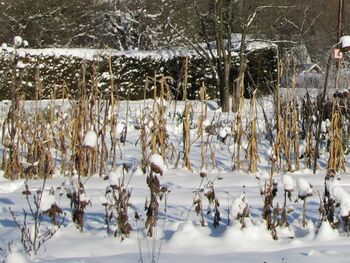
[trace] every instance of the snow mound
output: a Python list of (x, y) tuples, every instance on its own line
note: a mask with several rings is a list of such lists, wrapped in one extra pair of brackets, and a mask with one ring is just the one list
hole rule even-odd
[(264, 223), (254, 224), (253, 223), (250, 218), (244, 219), (245, 226), (243, 229), (241, 223), (237, 222), (227, 229), (223, 237), (226, 243), (230, 244), (234, 244), (240, 249), (251, 249), (255, 244), (259, 247), (266, 242), (273, 242), (273, 240), (270, 232), (266, 229), (266, 225)]
[(24, 185), (24, 181), (23, 180), (19, 180), (19, 181), (8, 182), (4, 182), (0, 184), (0, 193), (10, 193), (14, 192), (19, 189)]
[(13, 252), (15, 253), (11, 253), (5, 258), (4, 263), (25, 263), (29, 262), (25, 257), (24, 255), (19, 252)]
[(178, 225), (177, 231), (174, 233), (169, 241), (169, 243), (172, 247), (181, 248), (189, 248), (193, 249), (200, 248), (204, 246), (207, 246), (211, 244), (214, 245), (213, 240), (207, 236), (209, 231), (209, 229), (201, 226), (196, 226), (193, 222), (189, 221), (187, 221)]
[(316, 237), (315, 235), (315, 240), (320, 241), (332, 241), (336, 240), (340, 238), (338, 231), (330, 226), (329, 222), (322, 222), (322, 224), (318, 231)]

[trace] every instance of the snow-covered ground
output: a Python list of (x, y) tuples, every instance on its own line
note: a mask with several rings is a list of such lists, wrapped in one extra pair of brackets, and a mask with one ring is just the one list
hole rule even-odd
[[(136, 143), (141, 131), (135, 128), (143, 102), (130, 102), (128, 132), (125, 145), (121, 145), (122, 159), (118, 159), (119, 166), (108, 172), (109, 180), (96, 175), (83, 179), (86, 193), (85, 199), (90, 201), (85, 211), (84, 220), (84, 229), (81, 233), (72, 221), (70, 201), (66, 196), (70, 183), (76, 183), (77, 177), (65, 178), (57, 171), (53, 179), (46, 180), (42, 207), (48, 208), (54, 201), (66, 214), (66, 219), (63, 225), (51, 239), (44, 243), (36, 256), (25, 256), (21, 242), (21, 233), (11, 215), (11, 209), (19, 222), (23, 222), (23, 209), (28, 210), (25, 191), (25, 180), (9, 181), (0, 174), (0, 261), (11, 262), (194, 262), (253, 262), (266, 263), (316, 262), (320, 263), (337, 262), (349, 262), (350, 254), (350, 237), (340, 227), (334, 230), (325, 221), (320, 227), (319, 214), (320, 198), (324, 194), (327, 153), (318, 160), (320, 168), (315, 175), (308, 169), (304, 169), (304, 163), (301, 159), (301, 169), (293, 173), (276, 173), (274, 178), (278, 191), (273, 203), (282, 207), (284, 202), (284, 189), (292, 191), (291, 201), (287, 199), (289, 227), (277, 227), (278, 240), (274, 240), (262, 217), (264, 203), (260, 190), (269, 179), (271, 146), (264, 137), (265, 125), (262, 113), (258, 105), (258, 148), (260, 161), (257, 174), (250, 174), (244, 171), (232, 171), (233, 140), (229, 138), (225, 143), (214, 135), (211, 143), (217, 168), (210, 163), (206, 169), (207, 176), (203, 179), (200, 175), (200, 140), (194, 140), (197, 136), (197, 128), (191, 129), (192, 144), (190, 158), (194, 171), (190, 172), (182, 167), (174, 168), (175, 161), (168, 158), (162, 176), (158, 176), (161, 185), (171, 191), (159, 203), (159, 215), (154, 237), (147, 237), (147, 231), (143, 224), (146, 219), (145, 202), (150, 200), (150, 191), (146, 183), (146, 178), (139, 166), (141, 158), (141, 145)], [(105, 222), (105, 193), (110, 184), (116, 184), (121, 176), (123, 163), (133, 167), (125, 176), (127, 189), (131, 191), (129, 213), (129, 222), (132, 228), (130, 235), (122, 240), (119, 236), (114, 237), (115, 221), (111, 223), (111, 233), (107, 234), (107, 228)], [(169, 118), (167, 126), (170, 141), (177, 149), (181, 149), (182, 126), (176, 121)], [(214, 102), (208, 102), (208, 124), (212, 119), (221, 121), (223, 127), (234, 115), (220, 113)], [(214, 188), (219, 203), (220, 221), (218, 228), (213, 226), (214, 212), (215, 206), (209, 204), (205, 194), (210, 190), (210, 186)], [(306, 226), (302, 224), (303, 200), (295, 201), (299, 194), (313, 195), (307, 197)], [(201, 225), (201, 215), (197, 215), (193, 204), (198, 198), (202, 200), (205, 224)], [(350, 179), (346, 172), (335, 185), (342, 185), (342, 190), (350, 192)], [(32, 193), (43, 185), (43, 180), (29, 180), (28, 188)], [(193, 102), (195, 113), (192, 120), (197, 124), (200, 106), (200, 102)], [(267, 99), (262, 103), (270, 117), (272, 110), (272, 101)], [(242, 214), (248, 206), (250, 216), (241, 220), (236, 220), (237, 214)], [(86, 145), (95, 147), (96, 134), (90, 133), (93, 143), (87, 138)], [(244, 118), (244, 124), (249, 118), (249, 102), (246, 103)], [(126, 104), (121, 103), (121, 118), (125, 118)], [(8, 106), (3, 102), (0, 107), (2, 117)], [(160, 166), (158, 156), (153, 156), (153, 161)], [(183, 103), (176, 106), (178, 111), (182, 113)], [(45, 218), (45, 222), (50, 227), (49, 218)], [(48, 193), (54, 191), (55, 199)], [(146, 101), (151, 106), (153, 101)], [(341, 212), (336, 208), (336, 214)]]

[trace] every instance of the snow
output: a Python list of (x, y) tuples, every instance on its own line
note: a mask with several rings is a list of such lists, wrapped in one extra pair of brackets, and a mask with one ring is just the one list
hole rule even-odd
[(25, 263), (29, 262), (23, 254), (19, 252), (13, 252), (15, 253), (11, 253), (5, 258), (4, 263)]
[[(19, 36), (14, 37), (14, 45), (16, 46), (18, 54), (23, 57), (29, 56), (51, 56), (58, 57), (62, 56), (73, 57), (89, 60), (91, 61), (104, 56), (110, 57), (111, 56), (125, 56), (123, 57), (142, 59), (147, 58), (151, 58), (155, 60), (162, 60), (166, 61), (178, 57), (186, 57), (184, 56), (194, 57), (199, 56), (196, 51), (183, 48), (171, 49), (165, 49), (145, 51), (137, 50), (125, 50), (121, 51), (107, 48), (103, 50), (99, 49), (85, 48), (40, 48), (42, 49), (27, 48), (30, 44), (25, 40), (24, 40)], [(250, 51), (269, 48), (274, 48), (277, 46), (271, 42), (260, 40), (252, 39), (251, 36), (247, 36), (248, 39), (246, 45), (247, 50)], [(232, 56), (238, 56), (240, 46), (241, 34), (233, 34), (232, 43), (232, 47), (234, 51), (232, 51)], [(214, 41), (211, 45), (213, 54), (217, 54)], [(14, 49), (6, 46), (2, 49), (10, 52)], [(207, 49), (207, 45), (203, 43), (203, 48)], [(25, 48), (21, 48), (22, 45)], [(0, 48), (0, 54), (2, 51)]]
[(318, 241), (328, 242), (335, 241), (339, 239), (339, 235), (338, 231), (332, 228), (328, 222), (322, 222), (322, 224), (316, 235), (315, 239)]
[(83, 146), (87, 147), (94, 148), (97, 146), (97, 135), (95, 131), (91, 130), (87, 132), (86, 133), (83, 140)]
[(233, 220), (237, 219), (238, 216), (242, 216), (244, 214), (244, 210), (247, 209), (249, 209), (248, 202), (245, 194), (241, 194), (241, 195), (235, 198), (231, 206), (230, 211), (231, 212), (230, 216), (231, 220)]
[(298, 178), (297, 181), (298, 194), (300, 198), (306, 197), (310, 195), (312, 195), (312, 188), (309, 182), (304, 178)]
[(342, 36), (340, 39), (342, 49), (343, 48), (349, 48), (350, 46), (350, 36)]
[(23, 41), (22, 37), (20, 36), (15, 36), (13, 42), (14, 42), (14, 46), (18, 48), (19, 47), (22, 45)]
[[(63, 176), (57, 165), (54, 177), (46, 181), (41, 206), (42, 211), (55, 202), (66, 214), (66, 221), (53, 238), (46, 242), (35, 257), (30, 259), (34, 262), (60, 263), (87, 262), (141, 262), (152, 262), (152, 258), (159, 258), (159, 262), (173, 263), (178, 262), (239, 262), (243, 263), (254, 262), (289, 262), (308, 263), (349, 262), (350, 252), (350, 239), (341, 226), (335, 230), (327, 221), (320, 224), (318, 211), (320, 203), (320, 196), (311, 193), (319, 192), (322, 198), (327, 170), (326, 165), (326, 156), (320, 157), (319, 168), (316, 174), (305, 168), (304, 159), (300, 160), (301, 169), (292, 173), (282, 171), (274, 173), (274, 181), (282, 182), (277, 185), (278, 191), (273, 203), (284, 204), (284, 189), (289, 191), (298, 190), (299, 196), (309, 196), (306, 214), (307, 226), (303, 227), (301, 223), (303, 206), (301, 202), (291, 204), (294, 211), (288, 214), (289, 227), (278, 227), (276, 231), (279, 239), (275, 241), (262, 218), (263, 200), (260, 187), (269, 182), (271, 167), (269, 161), (271, 147), (260, 133), (258, 143), (258, 148), (260, 161), (257, 173), (253, 175), (244, 171), (232, 171), (232, 153), (228, 146), (230, 140), (225, 144), (214, 136), (210, 141), (210, 148), (215, 155), (216, 167), (211, 162), (210, 149), (206, 161), (206, 168), (201, 170), (201, 146), (197, 136), (197, 128), (191, 129), (192, 147), (190, 157), (194, 171), (190, 172), (181, 166), (181, 158), (179, 166), (175, 167), (175, 160), (167, 154), (164, 159), (160, 154), (148, 154), (149, 165), (157, 165), (164, 173), (160, 184), (170, 190), (165, 199), (159, 200), (159, 214), (155, 237), (148, 237), (144, 225), (147, 216), (145, 210), (145, 201), (150, 199), (150, 190), (146, 183), (146, 175), (140, 170), (141, 148), (136, 142), (140, 135), (140, 131), (132, 126), (140, 121), (140, 106), (143, 102), (130, 102), (129, 118), (127, 123), (128, 133), (125, 145), (120, 145), (116, 166), (105, 171), (110, 180), (96, 175), (81, 179), (86, 193), (80, 193), (80, 200), (89, 204), (85, 210), (83, 232), (78, 230), (72, 220), (71, 203), (65, 194), (76, 192), (78, 175), (73, 174), (68, 178)], [(23, 221), (23, 209), (28, 209), (26, 196), (21, 193), (25, 190), (24, 180), (8, 181), (0, 170), (0, 249), (0, 262), (30, 262), (21, 249), (14, 251), (7, 250), (8, 243), (12, 241), (20, 248), (21, 233), (14, 222), (9, 210), (10, 206), (19, 221)], [(132, 167), (126, 174), (125, 189), (131, 192), (128, 214), (132, 230), (129, 236), (122, 241), (111, 233), (107, 233), (104, 204), (109, 204), (109, 196), (105, 196), (106, 188), (118, 184), (125, 166)], [(338, 173), (342, 175), (342, 181), (334, 178), (327, 183), (327, 189), (339, 205), (336, 209), (336, 215), (346, 216), (350, 210), (350, 178), (347, 173)], [(209, 181), (215, 190), (215, 195), (220, 203), (219, 209), (221, 220), (217, 229), (213, 225), (213, 207), (204, 195)], [(177, 123), (168, 118), (169, 136), (168, 140), (181, 150), (181, 133), (174, 134)], [(197, 215), (193, 206), (193, 198), (202, 202), (203, 216), (207, 224), (201, 226), (201, 215)], [(39, 189), (43, 184), (43, 179), (29, 180), (30, 189)], [(218, 112), (216, 107), (208, 107), (208, 121), (218, 117)], [(95, 146), (99, 144), (96, 133), (90, 131), (94, 140), (86, 139), (84, 145)], [(200, 103), (193, 101), (195, 125), (198, 118)], [(273, 112), (272, 99), (264, 102), (268, 113)], [(8, 102), (0, 102), (0, 109), (7, 113), (9, 106)], [(243, 214), (244, 209), (249, 209), (249, 216), (238, 221), (237, 216)], [(227, 120), (233, 116), (220, 112), (220, 120)], [(126, 102), (120, 101), (120, 112), (125, 112)], [(118, 123), (124, 124), (125, 116), (118, 116)], [(263, 130), (264, 122), (258, 122), (258, 131)], [(115, 218), (111, 222), (111, 232), (115, 231)], [(172, 111), (174, 106), (169, 102), (167, 110)], [(179, 102), (177, 106), (180, 112), (184, 105)], [(200, 171), (206, 172), (205, 178), (199, 175)], [(246, 101), (245, 110), (249, 110), (249, 101)], [(135, 212), (140, 215), (140, 219), (135, 220)], [(153, 100), (148, 100), (146, 104), (152, 106)], [(50, 219), (45, 216), (45, 223), (49, 224)], [(55, 195), (50, 194), (51, 189), (55, 190)], [(49, 102), (42, 101), (43, 107)], [(346, 155), (347, 165), (350, 158)], [(258, 111), (258, 120), (262, 117)], [(108, 139), (107, 148), (111, 147)], [(207, 104), (215, 105), (214, 101)], [(57, 103), (62, 106), (62, 100)]]
[(151, 165), (152, 167), (152, 165), (159, 168), (161, 172), (162, 175), (166, 169), (166, 165), (165, 165), (163, 157), (159, 154), (152, 154), (149, 161)]
[(55, 196), (51, 191), (44, 191), (42, 194), (40, 206), (40, 209), (43, 211), (45, 211), (51, 208), (51, 206), (55, 204), (56, 203)]
[(340, 209), (340, 213), (342, 217), (346, 217), (350, 215), (350, 197), (348, 194), (347, 198), (343, 198), (342, 202), (341, 200)]
[(286, 174), (282, 176), (282, 182), (285, 190), (288, 191), (293, 191), (294, 187), (294, 181), (291, 175)]
[(4, 182), (0, 181), (1, 182), (0, 187), (0, 193), (2, 193), (2, 194), (15, 192), (17, 190), (23, 188), (24, 184), (24, 182), (23, 180), (19, 180), (15, 182)]
[(112, 170), (109, 174), (109, 184), (112, 185), (119, 185), (121, 183), (120, 180), (121, 176), (122, 178), (123, 172), (123, 168), (124, 167), (120, 166), (118, 167), (116, 168), (118, 169)]

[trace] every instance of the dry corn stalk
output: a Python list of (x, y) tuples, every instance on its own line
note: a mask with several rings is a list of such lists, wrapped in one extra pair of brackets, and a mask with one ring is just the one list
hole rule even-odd
[(146, 79), (146, 83), (144, 89), (144, 100), (143, 107), (141, 113), (140, 129), (141, 129), (140, 137), (141, 145), (141, 152), (142, 156), (141, 161), (141, 170), (142, 170), (144, 174), (146, 174), (148, 162), (148, 136), (146, 125), (146, 115), (145, 111), (146, 105), (146, 93), (148, 89), (149, 81), (150, 80)]
[(249, 167), (248, 171), (252, 173), (258, 172), (257, 171), (257, 165), (259, 161), (259, 158), (257, 148), (256, 127), (256, 120), (257, 122), (256, 113), (256, 92), (254, 92), (250, 104), (250, 118), (251, 116), (250, 125), (250, 130), (249, 139), (246, 157), (247, 158), (249, 159)]
[[(162, 75), (161, 74), (159, 82), (157, 79), (157, 75), (155, 73), (154, 82), (154, 92), (153, 97), (154, 99), (152, 113), (152, 121), (153, 125), (151, 129), (152, 133), (151, 142), (151, 154), (157, 153), (161, 155), (165, 158), (165, 151), (167, 147), (167, 143), (166, 118), (165, 113), (166, 107), (164, 98), (165, 92), (165, 84), (170, 78)], [(158, 82), (160, 85), (160, 90), (159, 88), (160, 93), (159, 100), (157, 100), (157, 86)]]
[(293, 99), (292, 120), (292, 130), (291, 128), (292, 138), (291, 143), (293, 146), (294, 151), (295, 165), (294, 169), (298, 171), (300, 167), (299, 154), (299, 127), (298, 123), (299, 119), (299, 112), (297, 99), (296, 94), (296, 75), (295, 66), (294, 64), (293, 69), (292, 85), (293, 91)]
[(187, 95), (188, 67), (188, 57), (186, 57), (185, 60), (185, 66), (184, 87), (184, 96), (185, 106), (183, 116), (183, 157), (184, 165), (188, 170), (192, 171), (192, 167), (190, 159), (191, 144), (190, 139), (190, 108), (191, 108), (187, 99)]
[(241, 148), (243, 132), (242, 119), (242, 114), (244, 103), (244, 88), (245, 68), (246, 66), (244, 61), (241, 61), (240, 72), (239, 71), (238, 81), (239, 97), (237, 114), (236, 119), (235, 137), (236, 149), (235, 153), (236, 152), (234, 169), (236, 170), (240, 170), (241, 168)]
[(281, 99), (280, 90), (280, 82), (282, 74), (283, 69), (282, 69), (279, 57), (277, 54), (277, 69), (276, 94), (276, 117), (277, 121), (276, 128), (276, 136), (273, 147), (273, 157), (274, 155), (276, 159), (275, 161), (277, 165), (277, 167), (281, 167), (282, 165), (282, 158), (281, 158), (283, 153), (285, 154), (287, 161), (287, 169), (291, 168), (290, 167), (290, 160), (288, 156), (290, 156), (289, 150), (290, 148), (287, 142), (285, 130), (283, 126), (283, 120), (281, 110), (282, 110), (281, 103), (282, 97)]
[(330, 151), (327, 167), (329, 169), (331, 168), (336, 170), (337, 172), (340, 168), (341, 169), (345, 172), (345, 162), (343, 146), (343, 134), (341, 116), (341, 112), (338, 99), (334, 99), (333, 105), (331, 125), (329, 132), (330, 144), (330, 148), (329, 153)]
[(287, 88), (287, 94), (286, 105), (284, 123), (283, 140), (283, 149), (286, 161), (287, 170), (290, 171), (292, 170), (291, 161), (291, 140), (290, 136), (286, 136), (291, 133), (291, 105), (290, 94), (290, 90), (291, 89)]
[(3, 155), (2, 170), (4, 170), (4, 177), (13, 180), (18, 179), (22, 177), (21, 167), (19, 157), (19, 145), (17, 133), (17, 129), (19, 121), (19, 107), (20, 101), (18, 92), (16, 66), (17, 68), (17, 59), (16, 48), (15, 50), (12, 71), (11, 96), (11, 106), (8, 114), (3, 124), (3, 140), (2, 142), (5, 148), (5, 150)]
[(114, 168), (116, 164), (117, 152), (117, 135), (116, 131), (117, 127), (117, 119), (115, 113), (115, 109), (117, 105), (118, 93), (117, 96), (117, 100), (114, 96), (115, 90), (114, 80), (114, 76), (112, 68), (112, 60), (110, 56), (108, 63), (109, 63), (110, 87), (110, 115), (111, 113), (110, 120), (110, 137), (111, 145), (110, 149), (111, 163), (112, 168)]
[(204, 139), (205, 132), (204, 121), (207, 117), (207, 111), (206, 92), (206, 88), (204, 84), (204, 82), (203, 81), (200, 90), (201, 110), (201, 115), (199, 116), (198, 127), (198, 132), (197, 132), (200, 137), (201, 143), (201, 169), (204, 169), (207, 164), (206, 160), (207, 152), (207, 147), (205, 146)]

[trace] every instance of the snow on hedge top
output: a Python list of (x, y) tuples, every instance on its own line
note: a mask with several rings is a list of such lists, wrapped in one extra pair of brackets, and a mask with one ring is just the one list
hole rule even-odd
[[(87, 60), (93, 60), (105, 56), (117, 56), (121, 57), (124, 56), (130, 58), (143, 59), (148, 57), (152, 58), (156, 60), (168, 60), (174, 58), (174, 57), (195, 56), (195, 52), (191, 51), (187, 51), (183, 49), (174, 50), (166, 50), (144, 51), (132, 50), (120, 51), (113, 49), (103, 49), (81, 48), (44, 48), (40, 49), (26, 48), (18, 48), (17, 50), (18, 54), (22, 57), (29, 56), (47, 56), (60, 57), (62, 56), (79, 58)], [(0, 49), (0, 54), (5, 51), (12, 52), (14, 48), (8, 47)]]
[[(81, 48), (44, 48), (40, 49), (24, 48), (18, 48), (17, 51), (19, 55), (23, 57), (28, 56), (50, 56), (59, 57), (63, 56), (80, 58), (87, 60), (93, 60), (100, 57), (107, 56), (122, 56), (139, 59), (150, 58), (157, 60), (168, 60), (177, 57), (186, 57), (184, 56), (195, 57), (200, 55), (194, 50), (182, 48), (164, 49), (150, 51), (132, 50), (125, 50), (121, 51), (113, 49), (103, 49)], [(251, 51), (260, 49), (273, 48), (277, 46), (269, 41), (253, 39), (250, 35), (246, 35), (246, 47), (247, 51)], [(237, 56), (241, 45), (241, 34), (233, 34), (231, 42), (232, 52), (232, 56)], [(3, 45), (3, 46), (0, 50), (0, 54), (4, 52), (13, 52), (14, 48)], [(216, 45), (213, 41), (210, 45), (213, 54), (216, 54)], [(202, 44), (203, 48), (207, 49), (207, 44)]]

